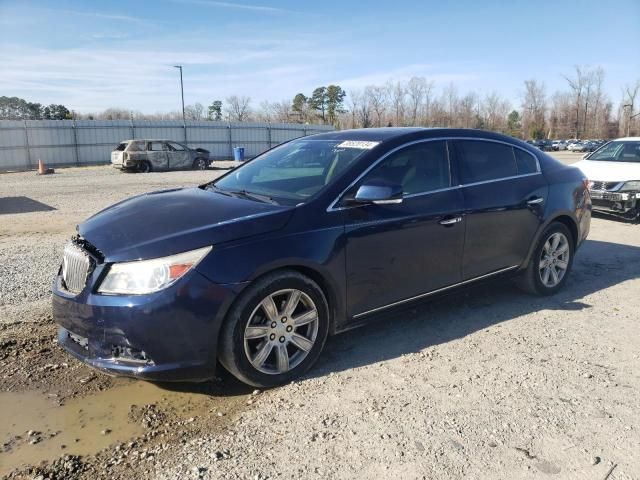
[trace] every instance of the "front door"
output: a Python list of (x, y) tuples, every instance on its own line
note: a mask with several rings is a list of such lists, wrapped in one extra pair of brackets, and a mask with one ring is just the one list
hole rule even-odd
[(357, 318), (392, 305), (461, 281), (461, 261), (464, 241), (463, 198), (459, 188), (451, 186), (451, 172), (446, 141), (427, 141), (405, 147), (390, 154), (358, 182), (354, 190), (364, 183), (384, 181), (402, 186), (403, 203), (382, 205), (370, 204), (348, 207), (344, 210), (346, 238), (347, 308), (349, 316)]
[(168, 149), (169, 167), (171, 169), (187, 169), (192, 167), (190, 159), (189, 151), (182, 145), (178, 143), (174, 142), (167, 142)]

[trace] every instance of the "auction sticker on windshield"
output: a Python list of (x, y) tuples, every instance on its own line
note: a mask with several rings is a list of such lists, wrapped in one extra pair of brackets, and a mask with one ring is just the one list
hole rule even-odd
[(378, 145), (381, 142), (369, 141), (360, 141), (348, 140), (343, 142), (336, 146), (338, 148), (348, 148), (367, 149), (371, 149)]

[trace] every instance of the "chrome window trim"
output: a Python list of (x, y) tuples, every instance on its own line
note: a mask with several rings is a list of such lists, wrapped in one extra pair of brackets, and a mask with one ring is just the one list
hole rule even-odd
[[(471, 183), (454, 185), (441, 189), (411, 194), (402, 197), (405, 198), (412, 198), (441, 192), (451, 190), (473, 186), (538, 175), (542, 174), (539, 160), (537, 156), (520, 146), (505, 141), (485, 138), (465, 137), (450, 137), (436, 137), (432, 138), (415, 140), (401, 145), (384, 154), (368, 167), (336, 197), (326, 209), (327, 212), (339, 211), (354, 208), (358, 208), (358, 206), (336, 206), (347, 191), (360, 181), (364, 176), (389, 156), (401, 149), (417, 144), (435, 141), (445, 141), (466, 140), (490, 142), (503, 144), (513, 148), (517, 148), (530, 155), (535, 159), (537, 171), (533, 173), (521, 174), (513, 176)], [(451, 153), (447, 142), (446, 147), (449, 164), (450, 176), (450, 183), (452, 179), (452, 170)]]
[(444, 287), (391, 303), (365, 311), (354, 315), (353, 318), (354, 319), (399, 305), (415, 300), (429, 296), (463, 285), (485, 278), (487, 278), (502, 273), (519, 268), (519, 265), (514, 265), (509, 267), (503, 268), (493, 272), (475, 277)]

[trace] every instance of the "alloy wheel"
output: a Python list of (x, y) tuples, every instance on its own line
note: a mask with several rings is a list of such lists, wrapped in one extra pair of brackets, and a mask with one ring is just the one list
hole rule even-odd
[(566, 236), (560, 232), (556, 232), (549, 236), (543, 247), (540, 258), (539, 265), (539, 274), (543, 285), (548, 288), (555, 288), (563, 279), (569, 266), (570, 252), (569, 242)]
[(270, 294), (263, 299), (253, 311), (244, 330), (244, 350), (248, 360), (254, 368), (263, 373), (275, 375), (285, 373), (297, 367), (307, 356), (313, 347), (318, 333), (318, 308), (307, 294), (297, 289), (285, 289)]

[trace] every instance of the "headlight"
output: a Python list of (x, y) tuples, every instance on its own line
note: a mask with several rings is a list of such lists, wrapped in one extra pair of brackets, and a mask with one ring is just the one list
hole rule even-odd
[(640, 180), (635, 180), (637, 181), (630, 181), (623, 184), (619, 191), (622, 192), (636, 191), (640, 191)]
[(210, 246), (166, 257), (148, 260), (116, 263), (112, 264), (106, 276), (99, 287), (98, 292), (106, 294), (129, 294), (136, 295), (153, 293), (169, 287), (194, 267), (210, 252), (212, 247)]

